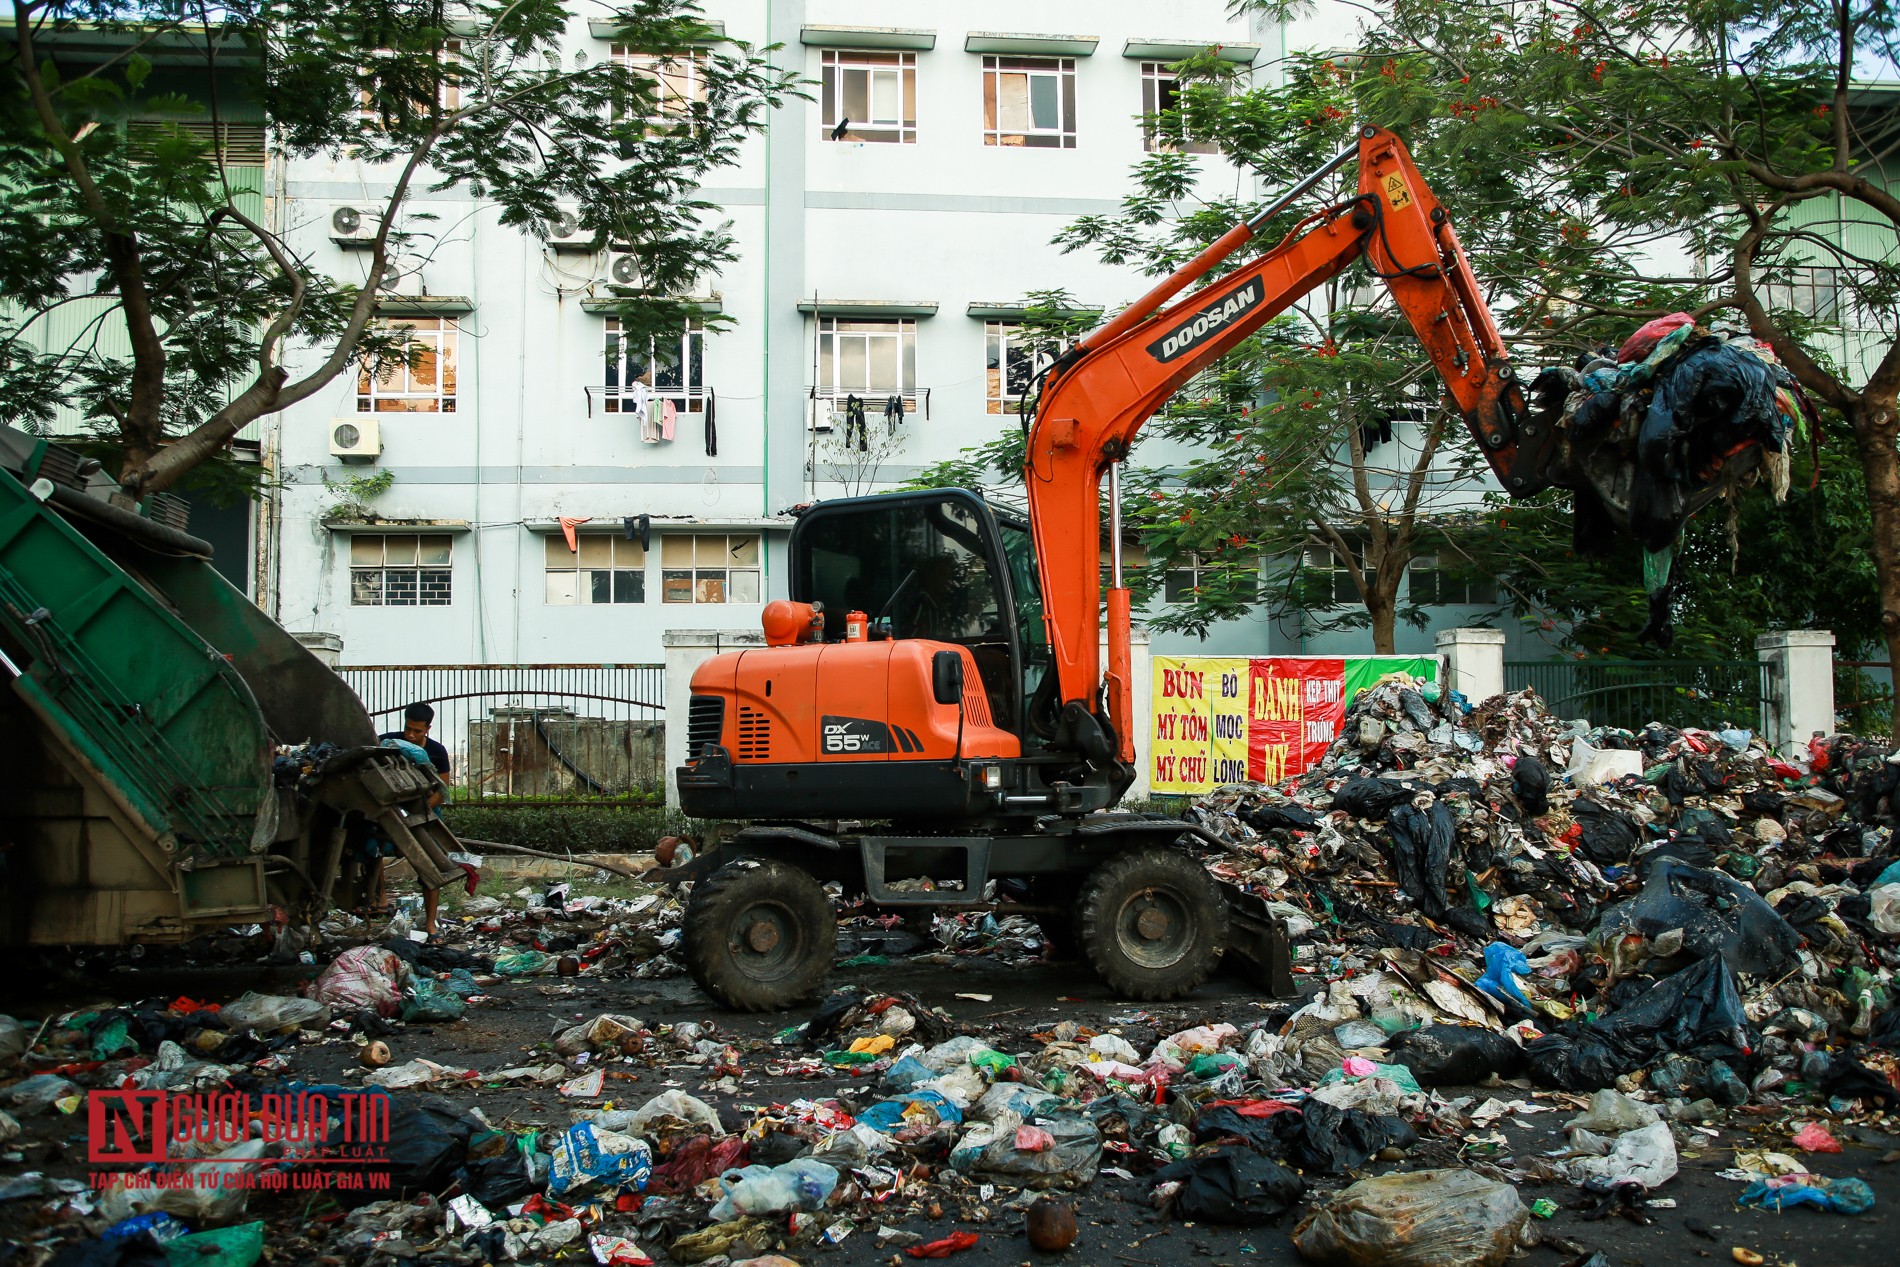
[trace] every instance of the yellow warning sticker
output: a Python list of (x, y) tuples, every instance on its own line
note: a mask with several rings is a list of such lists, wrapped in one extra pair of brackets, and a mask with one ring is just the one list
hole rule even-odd
[(1403, 208), (1411, 204), (1412, 199), (1401, 175), (1397, 173), (1391, 173), (1384, 178), (1385, 189), (1388, 200), (1394, 209)]

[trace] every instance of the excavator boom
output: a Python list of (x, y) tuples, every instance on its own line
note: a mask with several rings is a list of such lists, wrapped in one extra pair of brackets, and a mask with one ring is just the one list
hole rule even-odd
[[(1547, 462), (1499, 334), (1447, 215), (1419, 174), (1401, 140), (1389, 131), (1365, 127), (1358, 143), (1303, 180), (1275, 205), (1233, 229), (1115, 319), (1084, 338), (1051, 369), (1028, 439), (1025, 477), (1059, 702), (1056, 726), (1063, 742), (1111, 750), (1124, 766), (1134, 761), (1131, 682), (1128, 675), (1131, 603), (1116, 566), (1108, 599), (1110, 668), (1105, 679), (1100, 662), (1099, 496), (1102, 479), (1129, 451), (1142, 425), (1194, 375), (1361, 257), (1388, 288), (1435, 364), (1453, 400), (1507, 491), (1522, 497), (1549, 485), (1537, 473)], [(1247, 242), (1267, 219), (1356, 156), (1360, 193), (1305, 220), (1277, 246), (1179, 301), (1174, 298)]]

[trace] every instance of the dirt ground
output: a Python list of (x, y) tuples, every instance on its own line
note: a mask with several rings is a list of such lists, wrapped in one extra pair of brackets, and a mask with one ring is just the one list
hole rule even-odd
[[(1802, 1209), (1779, 1215), (1735, 1206), (1742, 1185), (1717, 1177), (1738, 1146), (1787, 1145), (1782, 1111), (1752, 1116), (1745, 1110), (1682, 1159), (1682, 1174), (1652, 1196), (1675, 1206), (1649, 1210), (1645, 1226), (1615, 1216), (1591, 1222), (1583, 1209), (1565, 1208), (1534, 1225), (1547, 1241), (1518, 1260), (1555, 1267), (1600, 1251), (1603, 1263), (1654, 1264), (1731, 1261), (1734, 1247), (1754, 1250), (1771, 1263), (1817, 1267), (1875, 1267), (1900, 1261), (1900, 1165), (1883, 1163), (1900, 1139), (1839, 1124), (1844, 1154), (1814, 1158), (1815, 1168), (1833, 1177), (1859, 1176), (1878, 1194), (1873, 1212), (1850, 1218)], [(737, 1093), (707, 1092), (705, 1071), (687, 1065), (637, 1070), (637, 1081), (609, 1083), (618, 1105), (632, 1108), (663, 1089), (680, 1088), (719, 1105), (728, 1127), (742, 1126), (756, 1106), (837, 1095), (876, 1100), (875, 1084), (834, 1072), (812, 1079), (766, 1075), (772, 1035), (805, 1014), (745, 1015), (721, 1011), (683, 977), (657, 981), (536, 978), (503, 981), (459, 1023), (404, 1028), (388, 1040), (398, 1063), (417, 1056), (488, 1071), (524, 1063), (530, 1050), (560, 1028), (603, 1012), (633, 1013), (651, 1026), (699, 1020), (747, 1053)], [(962, 1227), (980, 1232), (980, 1243), (953, 1260), (975, 1266), (1060, 1258), (1073, 1263), (1150, 1265), (1200, 1258), (1216, 1264), (1295, 1264), (1291, 1215), (1281, 1226), (1245, 1230), (1164, 1221), (1148, 1204), (1149, 1182), (1104, 1175), (1076, 1197), (1082, 1236), (1065, 1256), (1039, 1256), (1027, 1246), (1021, 1213), (1004, 1208), (1007, 1190), (983, 1200), (976, 1186), (956, 1180), (870, 1211), (840, 1211), (860, 1228), (839, 1246), (792, 1245), (784, 1252), (799, 1263), (884, 1264), (913, 1261), (873, 1242), (879, 1223), (937, 1238)], [(1277, 1005), (1233, 978), (1218, 977), (1185, 1003), (1144, 1007), (1114, 999), (1079, 966), (1052, 964), (1013, 969), (976, 957), (956, 966), (906, 964), (835, 970), (828, 985), (861, 984), (917, 995), (999, 1050), (1028, 1053), (1041, 1045), (1029, 1035), (1067, 1019), (1118, 1031), (1143, 1050), (1156, 1038), (1198, 1023), (1247, 1024)], [(21, 972), (3, 982), (14, 1014), (34, 1017), (84, 1004), (187, 993), (202, 999), (230, 999), (248, 989), (289, 993), (300, 972), (250, 967), (115, 971), (106, 976), (56, 976)], [(1558, 1146), (1566, 1111), (1503, 1120), (1504, 1145), (1426, 1137), (1397, 1165), (1374, 1163), (1376, 1171), (1483, 1163), (1501, 1166)], [(0, 1184), (26, 1170), (86, 1179), (84, 1119), (52, 1113), (24, 1117), (25, 1135), (11, 1146), (22, 1156), (0, 1168)], [(259, 1195), (250, 1210), (271, 1224), (266, 1256), (273, 1262), (323, 1261), (323, 1199)], [(572, 1107), (549, 1089), (449, 1090), (450, 1099), (475, 1103), (498, 1125), (564, 1127)], [(0, 1204), (0, 1264), (37, 1261), (41, 1200)], [(349, 1041), (332, 1035), (291, 1048), (294, 1077), (331, 1082), (355, 1066)], [(1520, 1185), (1525, 1202), (1547, 1197), (1561, 1207), (1585, 1206), (1582, 1191), (1565, 1185)], [(1506, 1099), (1529, 1095), (1528, 1085), (1481, 1091)], [(667, 1262), (662, 1245), (641, 1241), (658, 1262)], [(1320, 1192), (1349, 1181), (1316, 1177)], [(944, 1207), (940, 1220), (926, 1215), (932, 1199)]]

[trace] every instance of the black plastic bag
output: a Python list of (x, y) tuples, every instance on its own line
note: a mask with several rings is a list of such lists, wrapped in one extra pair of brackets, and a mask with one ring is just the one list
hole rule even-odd
[(534, 1165), (534, 1155), (546, 1158), (545, 1154), (528, 1154), (511, 1145), (499, 1154), (468, 1162), (457, 1176), (461, 1188), (491, 1210), (499, 1210), (546, 1188), (548, 1180), (548, 1167)]
[(1316, 815), (1296, 805), (1263, 805), (1241, 810), (1240, 815), (1243, 821), (1259, 830), (1284, 829), (1309, 830), (1317, 828), (1320, 820)]
[(1527, 1044), (1523, 1051), (1530, 1079), (1538, 1086), (1574, 1091), (1593, 1091), (1612, 1086), (1617, 1078), (1641, 1066), (1646, 1060), (1646, 1053), (1629, 1051), (1611, 1037), (1590, 1026), (1576, 1026), (1550, 1033)]
[(1447, 910), (1446, 887), (1451, 856), (1456, 838), (1456, 820), (1449, 806), (1435, 800), (1428, 809), (1422, 810), (1410, 804), (1399, 805), (1390, 812), (1387, 822), (1390, 838), (1388, 853), (1401, 889), (1413, 898), (1422, 912), (1436, 919)]
[(1815, 1051), (1806, 1054), (1801, 1061), (1801, 1074), (1803, 1079), (1816, 1085), (1827, 1095), (1862, 1099), (1888, 1107), (1900, 1106), (1900, 1094), (1885, 1077), (1868, 1068), (1844, 1053)]
[(1873, 1045), (1890, 1049), (1900, 1049), (1900, 1005), (1890, 1006), (1877, 1017), (1872, 1027), (1868, 1041)]
[(1355, 818), (1383, 822), (1394, 808), (1409, 801), (1416, 791), (1394, 780), (1370, 777), (1357, 777), (1349, 780), (1334, 793), (1332, 809), (1347, 812)]
[(464, 1163), (471, 1138), (489, 1128), (443, 1097), (392, 1097), (387, 1154), (390, 1188), (380, 1195), (407, 1195), (420, 1192), (439, 1193), (446, 1188)]
[(1741, 997), (1732, 971), (1721, 957), (1712, 955), (1661, 980), (1633, 1002), (1597, 1025), (1634, 1047), (1647, 1041), (1656, 1051), (1669, 1050), (1718, 1057), (1726, 1053), (1752, 1050), (1757, 1041), (1744, 1013)]
[(1515, 1077), (1524, 1063), (1523, 1048), (1504, 1035), (1482, 1027), (1435, 1024), (1397, 1035), (1389, 1046), (1392, 1062), (1406, 1066), (1422, 1086), (1462, 1086), (1477, 1084), (1492, 1074), (1505, 1078)]
[(1434, 726), (1434, 719), (1426, 702), (1421, 694), (1415, 690), (1403, 687), (1399, 693), (1399, 701), (1401, 710), (1409, 721), (1421, 731), (1430, 731)]
[(1572, 817), (1583, 828), (1579, 848), (1589, 860), (1600, 865), (1616, 865), (1626, 862), (1641, 836), (1637, 825), (1621, 814), (1587, 797), (1579, 797), (1571, 806)]
[(1548, 813), (1549, 774), (1543, 764), (1533, 755), (1526, 753), (1519, 756), (1513, 770), (1513, 790), (1524, 812), (1532, 818)]
[(1287, 1110), (1264, 1117), (1249, 1117), (1241, 1114), (1231, 1107), (1215, 1106), (1202, 1111), (1194, 1120), (1191, 1130), (1196, 1145), (1222, 1140), (1231, 1139), (1245, 1144), (1256, 1151), (1275, 1156), (1283, 1155), (1285, 1130), (1279, 1119), (1286, 1118), (1297, 1121), (1300, 1115), (1297, 1110)]
[(1418, 1141), (1416, 1132), (1397, 1115), (1377, 1115), (1358, 1108), (1340, 1108), (1320, 1100), (1310, 1099), (1303, 1106), (1303, 1133), (1288, 1158), (1302, 1169), (1338, 1174), (1361, 1167), (1375, 1154), (1389, 1145), (1407, 1149)]
[(1155, 1172), (1152, 1177), (1156, 1183), (1178, 1181), (1182, 1182), (1169, 1207), (1174, 1217), (1184, 1221), (1205, 1222), (1236, 1226), (1257, 1226), (1274, 1222), (1299, 1203), (1305, 1192), (1304, 1181), (1285, 1166), (1241, 1147), (1226, 1147), (1178, 1161)]
[(47, 1267), (169, 1267), (169, 1261), (162, 1247), (147, 1232), (138, 1235), (87, 1241), (66, 1245), (50, 1261)]
[(1644, 886), (1639, 895), (1605, 910), (1597, 928), (1605, 934), (1625, 929), (1653, 938), (1678, 929), (1684, 931), (1683, 953), (1698, 957), (1720, 955), (1734, 970), (1764, 976), (1779, 976), (1795, 967), (1802, 936), (1753, 890), (1723, 873), (1690, 866), (1670, 858), (1653, 856), (1645, 863)]

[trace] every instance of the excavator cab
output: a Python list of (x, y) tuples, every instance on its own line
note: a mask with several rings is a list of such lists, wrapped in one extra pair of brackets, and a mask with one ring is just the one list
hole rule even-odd
[(1026, 710), (1048, 664), (1047, 641), (1027, 522), (1000, 514), (970, 490), (949, 489), (820, 502), (803, 516), (790, 542), (791, 598), (822, 607), (825, 643), (844, 640), (846, 614), (856, 610), (872, 615), (870, 637), (921, 638), (967, 649), (994, 722), (1027, 741)]

